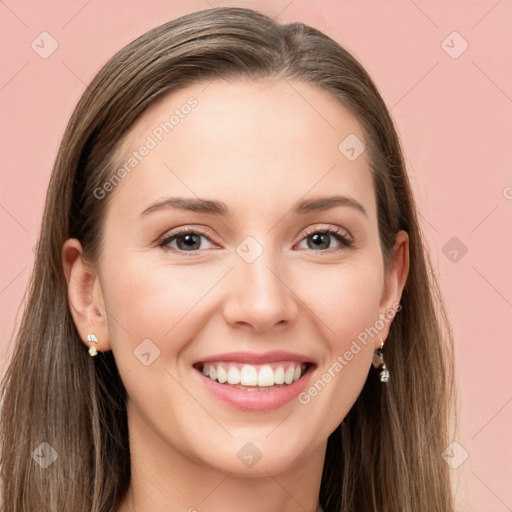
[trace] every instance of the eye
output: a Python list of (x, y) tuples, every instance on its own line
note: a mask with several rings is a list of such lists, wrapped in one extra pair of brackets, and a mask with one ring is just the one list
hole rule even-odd
[[(189, 228), (181, 228), (165, 234), (157, 243), (157, 246), (177, 252), (186, 253), (198, 252), (202, 247), (202, 238), (209, 241), (213, 245), (208, 235), (200, 230), (193, 230)], [(349, 235), (340, 228), (335, 227), (320, 229), (316, 226), (307, 230), (303, 239), (308, 241), (308, 248), (315, 252), (331, 252), (324, 249), (332, 249), (331, 242), (333, 237), (341, 246), (337, 249), (350, 248), (353, 246), (353, 242)], [(176, 243), (175, 247), (170, 244)]]
[[(166, 234), (157, 244), (158, 246), (184, 252), (197, 252), (197, 250), (201, 248), (201, 238), (211, 241), (208, 236), (200, 231), (196, 231), (189, 229), (180, 229)], [(170, 245), (176, 241), (177, 247)]]
[(344, 231), (339, 228), (332, 228), (319, 229), (315, 225), (307, 231), (303, 240), (307, 241), (308, 248), (316, 252), (320, 249), (320, 252), (326, 252), (321, 249), (332, 249), (330, 242), (331, 242), (333, 238), (339, 242), (343, 248), (351, 248), (353, 245), (353, 241)]

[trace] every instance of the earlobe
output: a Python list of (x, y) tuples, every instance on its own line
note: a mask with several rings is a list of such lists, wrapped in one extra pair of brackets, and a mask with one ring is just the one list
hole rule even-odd
[[(380, 317), (385, 319), (384, 326), (379, 335), (385, 340), (388, 335), (391, 323), (395, 314), (397, 313), (403, 290), (405, 286), (409, 272), (409, 237), (407, 232), (402, 230), (397, 233), (393, 250), (393, 256), (392, 261), (385, 275), (385, 283), (382, 298), (379, 309)], [(376, 347), (380, 346), (380, 342)]]
[[(83, 250), (80, 242), (76, 239), (69, 239), (63, 244), (62, 255), (63, 269), (67, 284), (67, 293), (70, 310), (77, 330), (82, 340), (87, 347), (96, 347), (98, 351), (110, 350), (110, 344), (107, 320), (100, 281), (96, 271), (84, 261), (82, 256)], [(93, 334), (97, 338), (97, 343), (86, 340)]]

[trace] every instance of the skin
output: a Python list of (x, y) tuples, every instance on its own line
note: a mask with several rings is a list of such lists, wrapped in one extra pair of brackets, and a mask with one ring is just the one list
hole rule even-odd
[[(317, 510), (320, 481), (328, 435), (337, 427), (354, 404), (368, 376), (373, 352), (388, 335), (390, 321), (355, 355), (307, 405), (295, 400), (271, 412), (242, 412), (215, 399), (198, 380), (192, 362), (221, 352), (287, 350), (310, 356), (318, 364), (311, 382), (315, 382), (347, 350), (360, 333), (399, 302), (409, 269), (408, 236), (403, 230), (397, 234), (393, 263), (385, 273), (378, 235), (376, 201), (366, 153), (350, 162), (337, 148), (349, 133), (365, 140), (357, 120), (329, 94), (305, 83), (280, 81), (197, 83), (152, 105), (133, 127), (122, 145), (125, 152), (139, 149), (152, 129), (193, 96), (199, 103), (110, 194), (99, 266), (90, 269), (81, 258), (82, 247), (76, 239), (67, 240), (62, 253), (72, 314), (82, 341), (94, 332), (99, 340), (97, 351), (112, 350), (127, 392), (132, 479), (129, 491), (119, 510), (130, 511), (288, 512)], [(170, 195), (223, 201), (233, 212), (232, 218), (166, 208), (138, 220), (137, 216), (151, 203)], [(363, 205), (368, 216), (347, 205), (299, 216), (289, 211), (296, 200), (336, 194), (351, 196)], [(208, 228), (213, 236), (201, 237), (201, 247), (187, 253), (175, 238), (166, 251), (154, 240), (180, 225), (193, 229)], [(324, 248), (309, 244), (304, 229), (315, 226), (320, 230), (336, 226), (353, 238), (353, 248), (346, 248), (331, 235)], [(249, 235), (263, 247), (263, 254), (248, 264), (235, 250)], [(133, 352), (147, 338), (160, 350), (159, 357), (146, 367)], [(247, 468), (235, 454), (249, 441), (263, 454), (255, 465)]]

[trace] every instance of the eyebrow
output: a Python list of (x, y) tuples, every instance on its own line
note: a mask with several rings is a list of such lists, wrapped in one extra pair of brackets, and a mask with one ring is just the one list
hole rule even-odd
[[(143, 218), (150, 213), (156, 211), (169, 208), (175, 208), (181, 210), (213, 215), (226, 216), (232, 216), (231, 212), (224, 202), (220, 201), (198, 198), (168, 197), (152, 204), (139, 214), (139, 218)], [(335, 196), (327, 196), (310, 199), (300, 200), (293, 205), (291, 211), (296, 214), (303, 215), (312, 212), (325, 211), (334, 207), (345, 206), (353, 208), (368, 217), (368, 215), (362, 204), (352, 197), (337, 195)]]

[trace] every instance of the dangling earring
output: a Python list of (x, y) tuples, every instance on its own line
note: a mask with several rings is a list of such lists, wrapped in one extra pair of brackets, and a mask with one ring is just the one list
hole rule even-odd
[(382, 337), (381, 339), (381, 347), (376, 350), (373, 355), (373, 359), (372, 363), (375, 368), (383, 367), (380, 373), (380, 381), (386, 383), (389, 381), (390, 376), (384, 361), (382, 348), (383, 350), (384, 343)]
[[(87, 340), (89, 341), (97, 344), (98, 342), (98, 340), (95, 334), (90, 334), (87, 336)], [(89, 355), (92, 356), (96, 356), (97, 354), (97, 350), (95, 346), (90, 346), (89, 349)]]

